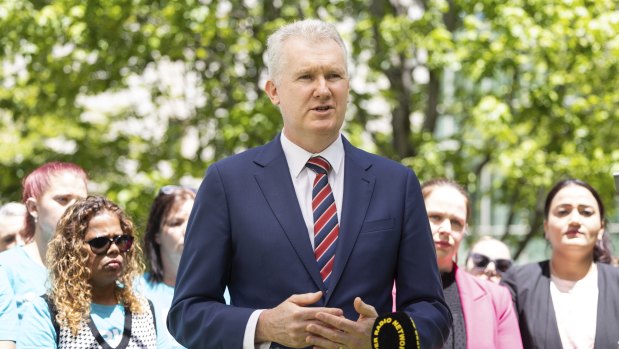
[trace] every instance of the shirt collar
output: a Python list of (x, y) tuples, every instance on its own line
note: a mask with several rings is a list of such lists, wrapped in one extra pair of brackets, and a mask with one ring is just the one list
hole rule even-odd
[(295, 144), (287, 138), (282, 131), (280, 138), (283, 150), (287, 160), (293, 178), (297, 177), (305, 167), (305, 165), (310, 158), (310, 157), (319, 155), (326, 159), (330, 163), (335, 174), (337, 174), (340, 170), (342, 161), (344, 154), (343, 141), (342, 143), (341, 135), (330, 145), (326, 149), (319, 153), (315, 154), (309, 152)]

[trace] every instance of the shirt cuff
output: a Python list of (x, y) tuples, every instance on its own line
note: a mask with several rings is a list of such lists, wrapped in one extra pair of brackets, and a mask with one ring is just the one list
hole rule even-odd
[(257, 310), (253, 312), (248, 320), (245, 331), (243, 341), (243, 349), (269, 349), (272, 342), (265, 342), (257, 344), (254, 343), (256, 329), (258, 320), (260, 315), (265, 309), (260, 309), (262, 310)]

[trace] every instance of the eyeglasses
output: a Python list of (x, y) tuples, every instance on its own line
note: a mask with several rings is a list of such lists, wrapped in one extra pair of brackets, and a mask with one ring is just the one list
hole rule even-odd
[(174, 191), (183, 189), (191, 191), (195, 193), (197, 192), (196, 189), (189, 187), (185, 186), (171, 185), (167, 185), (162, 187), (161, 187), (158, 193), (158, 195), (164, 194), (165, 195), (169, 195), (173, 193)]
[(112, 243), (116, 244), (120, 252), (126, 252), (130, 250), (134, 241), (134, 237), (129, 235), (124, 234), (113, 238), (103, 237), (105, 236), (95, 238), (85, 242), (90, 245), (91, 251), (97, 255), (101, 255), (106, 253), (109, 249)]
[(468, 257), (473, 263), (474, 268), (480, 269), (484, 269), (488, 266), (490, 262), (493, 262), (497, 271), (502, 273), (507, 271), (512, 265), (512, 261), (508, 259), (491, 259), (484, 255), (476, 253), (470, 253)]

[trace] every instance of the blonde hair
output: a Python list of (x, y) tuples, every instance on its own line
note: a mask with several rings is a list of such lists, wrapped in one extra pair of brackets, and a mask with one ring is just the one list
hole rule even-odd
[[(96, 196), (89, 196), (68, 208), (58, 223), (55, 233), (49, 245), (46, 257), (50, 272), (51, 291), (48, 296), (55, 306), (57, 311), (56, 319), (57, 323), (70, 329), (73, 335), (77, 335), (80, 325), (83, 320), (89, 321), (90, 307), (92, 300), (92, 286), (89, 282), (91, 271), (88, 265), (89, 256), (88, 247), (84, 240), (90, 220), (103, 212), (114, 214), (119, 218), (121, 228), (124, 234), (135, 236), (133, 223), (117, 205), (104, 197)], [(116, 299), (133, 313), (141, 313), (143, 310), (139, 299), (133, 291), (132, 282), (139, 275), (143, 273), (142, 252), (138, 244), (133, 244), (132, 248), (123, 255), (125, 261), (122, 275), (117, 282), (115, 293)]]

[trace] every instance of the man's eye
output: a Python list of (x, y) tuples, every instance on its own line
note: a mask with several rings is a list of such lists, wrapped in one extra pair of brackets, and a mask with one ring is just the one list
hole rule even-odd
[(16, 235), (8, 235), (3, 238), (3, 242), (6, 244), (10, 244), (16, 241)]
[(328, 74), (327, 77), (328, 80), (338, 80), (342, 78), (340, 74), (332, 73), (333, 74)]

